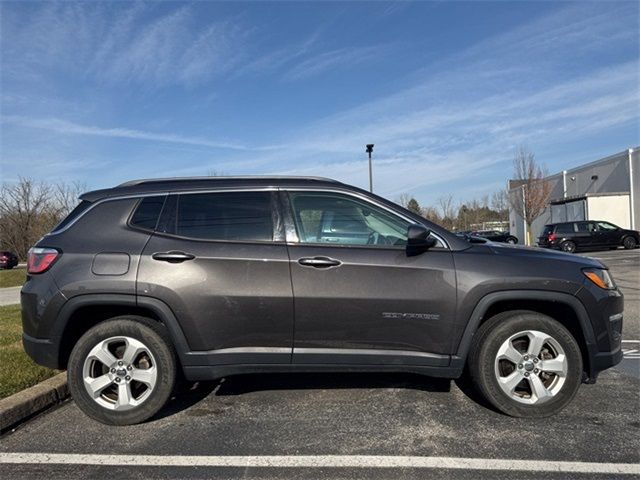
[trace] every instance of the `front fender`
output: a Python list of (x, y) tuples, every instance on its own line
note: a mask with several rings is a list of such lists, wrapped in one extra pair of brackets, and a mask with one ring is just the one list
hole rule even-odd
[[(597, 347), (593, 327), (583, 304), (574, 296), (566, 293), (549, 291), (511, 290), (494, 292), (484, 296), (476, 305), (469, 319), (452, 357), (451, 366), (463, 368), (475, 334), (490, 307), (498, 302), (509, 301), (534, 301), (555, 302), (566, 305), (574, 311), (578, 320), (585, 339), (588, 359), (592, 359), (596, 353)], [(587, 370), (589, 365), (584, 365)]]

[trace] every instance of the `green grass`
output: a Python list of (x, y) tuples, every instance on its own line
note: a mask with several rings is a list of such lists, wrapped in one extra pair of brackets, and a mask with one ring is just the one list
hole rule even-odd
[(4, 398), (31, 386), (56, 374), (57, 371), (38, 366), (30, 359), (24, 351), (21, 340), (22, 328), (20, 309), (20, 305), (0, 306), (0, 398)]
[(0, 288), (12, 287), (17, 286), (22, 286), (26, 280), (26, 269), (22, 268), (15, 268), (11, 270), (0, 270)]

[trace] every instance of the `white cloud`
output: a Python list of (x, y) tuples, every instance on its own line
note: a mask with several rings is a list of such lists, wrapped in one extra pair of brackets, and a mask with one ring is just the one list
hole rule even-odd
[(122, 4), (54, 2), (35, 8), (28, 4), (25, 11), (8, 9), (3, 22), (3, 67), (8, 68), (10, 77), (16, 79), (31, 75), (40, 76), (51, 70), (60, 74), (84, 77), (88, 75), (100, 82), (109, 84), (125, 82), (143, 84), (148, 87), (171, 85), (192, 85), (201, 83), (229, 71), (240, 59), (247, 33), (237, 22), (213, 18), (208, 22), (201, 22), (190, 4), (164, 14), (160, 4), (131, 3), (122, 8)]
[(219, 149), (240, 150), (249, 150), (246, 146), (236, 143), (164, 133), (157, 133), (118, 127), (106, 128), (83, 125), (56, 118), (34, 118), (12, 115), (5, 115), (0, 118), (0, 122), (23, 127), (43, 129), (69, 135), (86, 135), (163, 142), (207, 147)]
[(361, 47), (350, 47), (337, 49), (318, 54), (306, 59), (293, 67), (286, 73), (284, 78), (288, 80), (298, 80), (321, 74), (327, 71), (359, 65), (373, 61), (379, 56), (387, 54), (390, 50), (390, 46), (365, 46)]

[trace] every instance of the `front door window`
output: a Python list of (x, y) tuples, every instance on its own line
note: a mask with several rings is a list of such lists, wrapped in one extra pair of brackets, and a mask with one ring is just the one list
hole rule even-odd
[(405, 247), (407, 242), (407, 231), (410, 223), (393, 215), (381, 208), (345, 195), (330, 193), (302, 192), (291, 193), (291, 201), (299, 242), (305, 244), (380, 246), (392, 246)]

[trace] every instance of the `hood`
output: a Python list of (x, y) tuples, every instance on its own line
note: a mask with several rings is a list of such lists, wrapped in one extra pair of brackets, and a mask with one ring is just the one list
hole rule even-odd
[(485, 247), (490, 249), (494, 253), (498, 255), (519, 256), (526, 258), (550, 260), (562, 262), (567, 262), (579, 265), (583, 267), (608, 268), (602, 262), (594, 258), (586, 257), (572, 253), (567, 253), (554, 250), (541, 248), (492, 242), (487, 242)]

